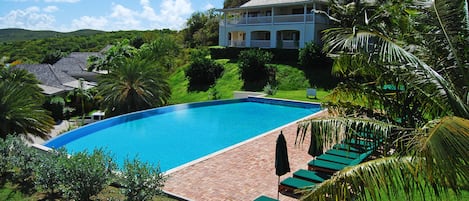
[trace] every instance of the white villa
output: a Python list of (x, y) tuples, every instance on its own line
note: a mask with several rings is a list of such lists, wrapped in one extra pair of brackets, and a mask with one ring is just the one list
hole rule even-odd
[(304, 47), (305, 43), (312, 41), (316, 43), (320, 43), (321, 31), (329, 27), (329, 19), (324, 13), (328, 13), (327, 0), (251, 0), (237, 8), (220, 9), (216, 11), (222, 12), (219, 28), (219, 45), (226, 47), (248, 47), (271, 48), (296, 49)]

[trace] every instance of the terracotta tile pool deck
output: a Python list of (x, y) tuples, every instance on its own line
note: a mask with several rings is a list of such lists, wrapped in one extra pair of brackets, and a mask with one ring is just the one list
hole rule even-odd
[[(164, 190), (169, 193), (182, 197), (189, 200), (200, 201), (246, 201), (253, 200), (260, 195), (265, 195), (273, 198), (277, 198), (278, 177), (275, 173), (275, 168), (274, 166), (276, 141), (281, 129), (285, 136), (287, 144), (291, 172), (280, 177), (281, 180), (291, 176), (293, 172), (301, 168), (306, 169), (308, 162), (313, 158), (306, 153), (309, 145), (309, 140), (300, 146), (294, 144), (296, 135), (297, 124), (294, 122), (241, 145), (182, 168), (168, 174), (169, 178), (165, 184)], [(280, 194), (280, 200), (285, 201), (292, 201), (296, 199)], [(325, 114), (324, 111), (316, 114), (316, 116)]]

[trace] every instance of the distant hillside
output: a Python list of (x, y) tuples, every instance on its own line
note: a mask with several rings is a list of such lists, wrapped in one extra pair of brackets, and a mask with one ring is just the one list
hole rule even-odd
[(21, 29), (0, 29), (0, 42), (6, 42), (23, 41), (35, 39), (53, 38), (73, 36), (87, 36), (102, 33), (105, 31), (91, 30), (87, 29), (64, 33), (60, 32), (50, 31), (36, 31)]

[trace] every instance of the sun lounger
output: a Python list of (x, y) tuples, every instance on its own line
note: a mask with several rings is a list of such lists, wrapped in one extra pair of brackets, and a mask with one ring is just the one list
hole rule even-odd
[(305, 180), (316, 183), (320, 183), (330, 178), (331, 176), (332, 175), (321, 172), (311, 171), (303, 169), (299, 169), (299, 170), (293, 173), (293, 177)]
[(333, 149), (335, 149), (347, 151), (359, 153), (363, 153), (369, 150), (366, 148), (359, 146), (354, 146), (349, 144), (343, 143), (338, 143), (340, 144), (335, 144), (333, 147)]
[(332, 162), (339, 163), (347, 165), (351, 164), (355, 159), (339, 156), (325, 153), (325, 154), (320, 155), (316, 157), (316, 159), (321, 160), (329, 161)]
[(320, 182), (316, 182), (307, 181), (302, 179), (291, 177), (284, 179), (280, 184), (278, 189), (280, 193), (290, 196), (294, 197), (298, 197), (302, 195), (295, 191), (297, 190), (311, 187), (315, 185)]
[(319, 171), (329, 173), (333, 173), (337, 171), (341, 170), (348, 166), (351, 166), (356, 165), (360, 163), (365, 159), (370, 156), (373, 151), (369, 151), (362, 154), (359, 154), (358, 157), (351, 161), (347, 164), (344, 164), (345, 160), (339, 159), (341, 160), (340, 162), (334, 161), (329, 161), (318, 159), (313, 160), (308, 163), (308, 169), (314, 171)]
[(278, 201), (277, 199), (271, 198), (264, 195), (262, 195), (258, 197), (254, 200), (252, 201)]
[(343, 157), (354, 159), (358, 158), (360, 155), (360, 153), (353, 152), (349, 151), (347, 151), (336, 149), (331, 149), (327, 151), (326, 150), (325, 154), (329, 154)]

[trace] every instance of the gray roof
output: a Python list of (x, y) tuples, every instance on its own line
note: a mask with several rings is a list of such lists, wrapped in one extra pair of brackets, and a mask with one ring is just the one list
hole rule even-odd
[(62, 71), (67, 73), (70, 72), (74, 72), (87, 71), (87, 63), (88, 57), (93, 56), (101, 56), (101, 54), (100, 53), (92, 52), (73, 52), (68, 55), (68, 56), (61, 59), (54, 64), (54, 67)]
[(62, 72), (56, 70), (49, 64), (20, 64), (15, 66), (14, 65), (13, 69), (23, 69), (35, 75), (36, 79), (38, 79), (41, 83), (43, 85), (49, 86), (53, 87), (68, 90), (72, 88), (63, 85), (63, 83), (70, 82), (76, 80), (76, 79)]

